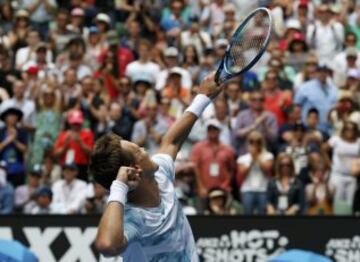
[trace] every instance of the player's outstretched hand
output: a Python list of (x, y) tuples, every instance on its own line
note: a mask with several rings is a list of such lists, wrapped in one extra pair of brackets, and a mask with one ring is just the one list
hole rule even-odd
[(223, 85), (218, 85), (215, 81), (215, 72), (213, 72), (211, 73), (205, 77), (200, 86), (197, 93), (207, 95), (208, 97), (212, 99), (216, 98), (223, 89)]
[(130, 191), (133, 190), (139, 185), (141, 178), (140, 173), (141, 175), (142, 170), (138, 168), (132, 167), (128, 167), (122, 166), (118, 171), (116, 179), (117, 180), (126, 184), (127, 185), (128, 185)]

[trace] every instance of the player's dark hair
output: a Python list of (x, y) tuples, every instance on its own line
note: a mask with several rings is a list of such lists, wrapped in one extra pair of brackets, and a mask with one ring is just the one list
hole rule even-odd
[(115, 180), (118, 171), (121, 166), (133, 166), (135, 163), (135, 159), (133, 155), (129, 152), (125, 151), (121, 146), (121, 142), (122, 138), (116, 134), (110, 133), (105, 135), (98, 139), (96, 143), (90, 159), (89, 171), (93, 176), (96, 182), (97, 182), (107, 189), (110, 189), (111, 184), (113, 180)]

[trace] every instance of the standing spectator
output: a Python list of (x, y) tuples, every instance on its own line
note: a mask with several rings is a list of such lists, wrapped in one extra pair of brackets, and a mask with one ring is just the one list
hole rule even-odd
[(54, 155), (59, 158), (62, 165), (70, 163), (75, 163), (79, 171), (79, 178), (86, 181), (88, 180), (87, 167), (89, 160), (89, 156), (91, 152), (94, 142), (94, 136), (92, 131), (88, 129), (83, 129), (82, 125), (84, 122), (84, 118), (83, 113), (79, 110), (71, 110), (68, 115), (68, 123), (71, 129), (60, 132), (59, 136), (58, 136), (54, 146)]
[(286, 121), (286, 111), (292, 103), (291, 95), (289, 92), (281, 91), (278, 85), (278, 74), (274, 70), (269, 70), (266, 74), (264, 84), (263, 82), (264, 99), (265, 97), (264, 103), (264, 107), (267, 111), (271, 112), (275, 115), (277, 122), (278, 126), (283, 125)]
[(164, 52), (164, 56), (165, 60), (166, 68), (160, 72), (160, 73), (157, 77), (155, 89), (159, 91), (163, 90), (166, 86), (167, 84), (167, 80), (172, 70), (176, 68), (181, 75), (181, 86), (189, 90), (192, 86), (192, 80), (191, 76), (189, 72), (183, 68), (179, 66), (179, 60), (178, 62), (179, 53), (178, 49), (174, 47), (168, 47)]
[(319, 63), (331, 63), (332, 59), (342, 46), (344, 39), (344, 29), (342, 24), (332, 19), (333, 14), (328, 4), (321, 4), (318, 9), (318, 20), (308, 26), (306, 38), (308, 43), (310, 47), (315, 49), (317, 54), (319, 58)]
[(131, 136), (134, 124), (136, 121), (136, 119), (126, 112), (126, 111), (120, 104), (116, 102), (112, 102), (109, 107), (109, 116), (107, 128), (110, 131), (125, 139), (131, 140)]
[(56, 160), (51, 151), (50, 152), (46, 152), (43, 159), (41, 167), (42, 173), (42, 184), (46, 186), (50, 187), (57, 181), (61, 179), (61, 172), (62, 174), (61, 165), (57, 164)]
[(55, 23), (55, 28), (50, 30), (50, 40), (52, 44), (55, 56), (61, 53), (61, 52), (66, 46), (66, 45), (74, 35), (70, 30), (68, 30), (67, 26), (69, 22), (69, 13), (68, 11), (64, 9), (60, 9), (57, 13)]
[(27, 130), (32, 131), (34, 130), (36, 122), (36, 110), (34, 101), (26, 98), (25, 95), (26, 83), (22, 80), (16, 80), (13, 85), (13, 90), (14, 94), (13, 98), (7, 100), (1, 104), (1, 108), (4, 109), (10, 107), (15, 107), (19, 108), (22, 112), (22, 119), (23, 125)]
[(220, 137), (220, 141), (224, 144), (229, 145), (227, 146), (232, 146), (231, 135), (231, 120), (228, 116), (228, 110), (226, 102), (223, 100), (218, 99), (214, 102), (215, 110), (215, 117), (220, 123), (222, 127), (221, 130)]
[(150, 53), (151, 45), (149, 41), (144, 39), (142, 39), (139, 44), (138, 49), (139, 55), (139, 59), (130, 63), (127, 67), (125, 73), (126, 76), (130, 77), (131, 81), (135, 81), (138, 76), (142, 76), (147, 78), (150, 79), (151, 83), (154, 84), (158, 75), (160, 72), (160, 68), (157, 64), (150, 61)]
[(13, 186), (9, 183), (7, 181), (6, 164), (3, 160), (0, 163), (0, 213), (1, 215), (6, 214), (10, 214), (13, 212), (14, 206), (14, 191)]
[(43, 91), (39, 102), (42, 103), (38, 105), (38, 114), (36, 120), (36, 129), (34, 138), (34, 142), (32, 146), (32, 150), (31, 161), (32, 164), (38, 164), (42, 163), (43, 158), (45, 151), (49, 150), (53, 145), (60, 131), (61, 117), (60, 109), (59, 104), (56, 103), (56, 97), (55, 90), (48, 88)]
[[(20, 69), (24, 66), (23, 65), (30, 61), (35, 61), (36, 57), (36, 49), (41, 39), (38, 31), (34, 29), (32, 29), (27, 32), (26, 38), (27, 46), (20, 48), (16, 53), (15, 61), (15, 65), (16, 69)], [(50, 51), (51, 50), (47, 50), (46, 57), (46, 61), (50, 62), (51, 60), (52, 62), (52, 55)]]
[(30, 30), (29, 13), (25, 10), (18, 10), (15, 15), (15, 22), (13, 27), (11, 31), (10, 30), (7, 36), (8, 36), (8, 47), (12, 50), (14, 54), (21, 48), (27, 46), (27, 40), (28, 34)]
[(23, 115), (22, 111), (18, 108), (14, 106), (9, 106), (7, 107), (3, 107), (0, 115), (0, 119), (5, 123), (4, 127), (0, 129), (0, 160), (6, 162), (7, 170), (7, 180), (15, 187), (24, 183), (25, 175), (25, 153), (27, 152), (28, 134), (23, 128), (18, 128), (18, 124), (21, 120)]
[(316, 56), (314, 54), (310, 53), (307, 57), (305, 61), (305, 63), (302, 69), (297, 73), (295, 77), (294, 82), (293, 90), (296, 92), (303, 83), (308, 81), (314, 78), (316, 74), (317, 64), (318, 66), (318, 60)]
[(344, 125), (340, 135), (341, 136), (333, 135), (328, 142), (332, 150), (332, 169), (330, 179), (330, 183), (335, 187), (334, 206), (334, 214), (339, 215), (348, 215), (352, 214), (352, 205), (357, 183), (356, 178), (350, 175), (352, 161), (359, 157), (360, 148), (359, 127), (355, 123), (347, 121)]
[(211, 48), (212, 44), (210, 35), (206, 32), (201, 30), (200, 24), (199, 21), (199, 17), (195, 16), (191, 16), (193, 17), (190, 17), (190, 26), (188, 30), (181, 32), (180, 39), (180, 43), (182, 47), (185, 47), (189, 45), (193, 45), (195, 48), (197, 55), (201, 55), (205, 49)]
[(275, 170), (276, 174), (276, 177), (270, 181), (268, 186), (267, 193), (267, 213), (271, 215), (279, 214), (284, 215), (295, 215), (299, 214), (303, 211), (304, 201), (304, 191), (303, 186), (300, 181), (296, 178), (295, 173), (295, 169), (294, 164), (290, 155), (285, 153), (280, 153), (277, 158)]
[(274, 114), (264, 109), (264, 98), (263, 94), (259, 91), (254, 91), (250, 94), (249, 103), (249, 109), (244, 110), (238, 113), (234, 129), (235, 147), (237, 151), (237, 155), (243, 155), (246, 151), (246, 139), (249, 133), (256, 130), (264, 134), (264, 138), (267, 145), (271, 145), (277, 137), (278, 127)]
[(329, 72), (329, 68), (325, 66), (320, 65), (317, 69), (316, 78), (305, 83), (299, 87), (295, 94), (294, 103), (302, 107), (302, 120), (305, 124), (308, 111), (312, 108), (316, 108), (319, 113), (319, 124), (321, 129), (327, 132), (329, 128), (327, 119), (329, 111), (335, 106), (337, 100), (338, 94), (336, 87), (331, 84), (327, 79)]
[(356, 48), (357, 47), (349, 47), (344, 50), (344, 51), (337, 54), (333, 61), (332, 65), (333, 75), (335, 85), (341, 88), (342, 88), (346, 85), (346, 81), (348, 76), (348, 74), (352, 69), (359, 70), (360, 68), (360, 54)]
[(245, 95), (242, 89), (240, 81), (236, 80), (234, 80), (226, 83), (225, 88), (225, 96), (227, 105), (231, 119), (231, 126), (235, 125), (236, 116), (237, 116), (239, 112), (247, 108), (247, 103), (243, 98)]
[(34, 28), (39, 31), (42, 36), (42, 37), (46, 38), (48, 36), (49, 24), (52, 19), (53, 21), (53, 12), (54, 14), (56, 7), (57, 9), (57, 5), (55, 0), (23, 0), (22, 3), (22, 8), (27, 9), (30, 15), (30, 20)]
[(207, 124), (207, 139), (199, 142), (194, 145), (191, 154), (191, 159), (195, 165), (198, 195), (199, 197), (204, 199), (208, 194), (210, 189), (214, 187), (219, 187), (227, 192), (231, 192), (231, 182), (235, 169), (235, 156), (233, 150), (228, 146), (221, 143), (219, 139), (221, 130), (221, 125), (217, 119), (210, 119)]
[(241, 199), (244, 209), (244, 214), (249, 215), (257, 214), (261, 215), (266, 213), (266, 191), (268, 183), (268, 178), (271, 173), (273, 166), (273, 160), (274, 156), (266, 150), (264, 139), (261, 133), (257, 131), (251, 131), (247, 137), (248, 153), (240, 156), (237, 158), (238, 172), (237, 181), (239, 185), (241, 184), (240, 190)]
[(85, 202), (86, 194), (87, 184), (83, 181), (77, 178), (79, 170), (76, 164), (72, 163), (63, 165), (63, 179), (55, 182), (52, 188), (53, 196), (53, 204), (57, 211), (62, 214), (75, 214), (80, 212), (82, 204)]

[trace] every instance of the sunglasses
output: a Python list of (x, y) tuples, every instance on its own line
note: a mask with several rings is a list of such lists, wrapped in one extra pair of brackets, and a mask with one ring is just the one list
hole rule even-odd
[(249, 142), (249, 144), (254, 145), (254, 144), (259, 145), (263, 144), (262, 143), (262, 141), (258, 139), (250, 139)]

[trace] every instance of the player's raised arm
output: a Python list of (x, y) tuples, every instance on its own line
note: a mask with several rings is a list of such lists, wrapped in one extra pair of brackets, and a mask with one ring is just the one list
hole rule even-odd
[(165, 135), (162, 140), (158, 153), (169, 154), (174, 160), (177, 154), (181, 147), (183, 143), (189, 134), (194, 124), (198, 118), (202, 113), (207, 106), (221, 91), (222, 87), (217, 85), (214, 80), (215, 73), (212, 73), (206, 77), (200, 85), (198, 94), (193, 100), (191, 104), (185, 111), (181, 118), (176, 121)]
[(138, 186), (140, 179), (140, 174), (141, 170), (135, 168), (122, 166), (119, 170), (116, 178), (111, 185), (111, 193), (108, 200), (108, 205), (100, 221), (99, 226), (98, 233), (96, 237), (96, 249), (105, 256), (117, 256), (126, 248), (128, 241), (124, 234), (124, 208), (129, 188), (134, 189)]

